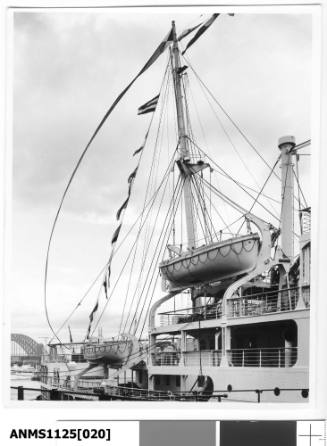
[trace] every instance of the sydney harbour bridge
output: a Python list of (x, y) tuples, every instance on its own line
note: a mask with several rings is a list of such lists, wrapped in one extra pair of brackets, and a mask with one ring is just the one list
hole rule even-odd
[(27, 335), (16, 333), (11, 333), (11, 364), (39, 364), (41, 361), (42, 354), (46, 353), (43, 343), (38, 343), (33, 339)]

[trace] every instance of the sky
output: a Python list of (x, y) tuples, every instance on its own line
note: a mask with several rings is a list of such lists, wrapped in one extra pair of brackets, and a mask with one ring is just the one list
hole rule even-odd
[[(101, 118), (115, 98), (137, 73), (170, 29), (171, 20), (175, 19), (180, 31), (203, 20), (208, 15), (193, 14), (110, 12), (14, 12), (13, 166), (13, 220), (11, 302), (11, 331), (29, 335), (38, 341), (51, 336), (45, 317), (43, 298), (43, 284), (46, 249), (52, 222), (65, 186), (79, 156)], [(310, 16), (298, 14), (236, 14), (235, 16), (221, 15), (211, 27), (186, 54), (187, 60), (271, 166), (278, 156), (277, 139), (286, 134), (295, 135), (298, 143), (310, 139), (312, 49)], [(59, 327), (107, 259), (111, 235), (115, 227), (115, 213), (126, 196), (126, 178), (136, 165), (130, 154), (141, 145), (150, 117), (136, 117), (137, 108), (158, 93), (167, 60), (165, 53), (136, 83), (120, 103), (93, 143), (73, 183), (59, 221), (50, 258), (49, 281), (49, 315), (55, 327)], [(268, 173), (267, 169), (225, 119), (225, 124), (233, 139), (238, 153), (228, 144), (218, 124), (210, 115), (206, 104), (195, 99), (196, 113), (205, 125), (199, 140), (208, 149), (209, 153), (252, 188), (262, 184)], [(70, 324), (75, 338), (84, 337), (88, 316), (94, 303), (94, 294), (74, 316)], [(135, 217), (146, 172), (146, 164), (135, 184), (135, 202), (127, 219)], [(104, 330), (111, 334), (116, 327), (121, 306), (118, 299), (112, 308), (110, 318), (104, 322)], [(303, 156), (301, 170), (305, 189), (309, 195), (309, 157)], [(256, 173), (254, 180), (244, 167), (244, 162)], [(65, 328), (61, 335), (67, 340), (69, 331)], [(195, 121), (194, 129), (201, 133), (200, 125)], [(275, 185), (268, 191), (279, 195)]]

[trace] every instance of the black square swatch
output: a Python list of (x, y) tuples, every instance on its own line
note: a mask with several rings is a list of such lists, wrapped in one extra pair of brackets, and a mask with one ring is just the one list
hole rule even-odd
[(220, 421), (220, 446), (296, 446), (296, 421)]

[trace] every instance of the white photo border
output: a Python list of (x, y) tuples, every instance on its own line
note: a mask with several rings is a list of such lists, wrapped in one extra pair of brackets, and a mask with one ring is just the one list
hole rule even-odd
[[(78, 418), (99, 417), (104, 410), (109, 420), (176, 419), (317, 419), (326, 417), (327, 385), (326, 381), (327, 369), (326, 331), (327, 301), (325, 295), (325, 270), (326, 266), (325, 253), (327, 246), (327, 232), (325, 228), (327, 213), (327, 201), (324, 194), (327, 189), (327, 94), (327, 6), (326, 1), (272, 1), (268, 2), (257, 0), (249, 3), (228, 1), (223, 2), (207, 1), (205, 7), (198, 3), (193, 3), (192, 8), (197, 8), (209, 13), (218, 9), (222, 12), (248, 13), (253, 12), (305, 12), (313, 15), (314, 65), (312, 92), (313, 96), (313, 110), (317, 111), (312, 118), (312, 162), (311, 166), (313, 219), (312, 226), (312, 284), (311, 295), (319, 298), (312, 298), (310, 321), (310, 393), (309, 402), (296, 404), (281, 403), (239, 406), (234, 404), (199, 405), (199, 403), (165, 403), (163, 408), (154, 403), (104, 403), (84, 402), (80, 404), (73, 402), (24, 402), (10, 401), (8, 392), (10, 378), (8, 365), (10, 352), (10, 303), (8, 297), (10, 282), (11, 199), (12, 135), (12, 53), (12, 17), (15, 10), (52, 8), (94, 8), (94, 1), (39, 1), (7, 0), (2, 3), (1, 22), (3, 27), (2, 40), (2, 58), (6, 70), (2, 74), (4, 78), (2, 83), (3, 95), (6, 99), (2, 108), (3, 120), (3, 149), (1, 155), (1, 166), (4, 180), (1, 185), (4, 199), (3, 214), (3, 236), (5, 251), (2, 268), (4, 295), (2, 307), (3, 313), (3, 361), (2, 398), (6, 411), (6, 415), (11, 419), (28, 408), (33, 409), (34, 414), (43, 412), (46, 407), (49, 419), (58, 417), (59, 411), (61, 418), (70, 417), (72, 413)], [(124, 7), (124, 11), (132, 11), (125, 8), (151, 8), (153, 13), (153, 3), (142, 0), (142, 6), (134, 2), (110, 2), (102, 0), (96, 2), (98, 7)], [(165, 1), (165, 6), (155, 6), (157, 12), (171, 8), (179, 12), (190, 6), (187, 2), (181, 2)]]

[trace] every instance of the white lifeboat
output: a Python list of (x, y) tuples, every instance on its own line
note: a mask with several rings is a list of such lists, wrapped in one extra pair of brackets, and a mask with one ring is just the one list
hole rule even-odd
[(93, 341), (86, 343), (84, 350), (84, 358), (91, 363), (106, 363), (112, 368), (119, 368), (126, 363), (133, 353), (135, 355), (135, 350), (139, 351), (138, 343), (133, 336), (123, 336), (117, 339), (104, 340), (97, 342)]
[(208, 282), (226, 279), (246, 273), (254, 268), (257, 262), (260, 246), (260, 238), (258, 233), (237, 237), (203, 246), (195, 249), (173, 258), (162, 262), (159, 266), (163, 278), (169, 282), (171, 289), (193, 285), (199, 283)]

